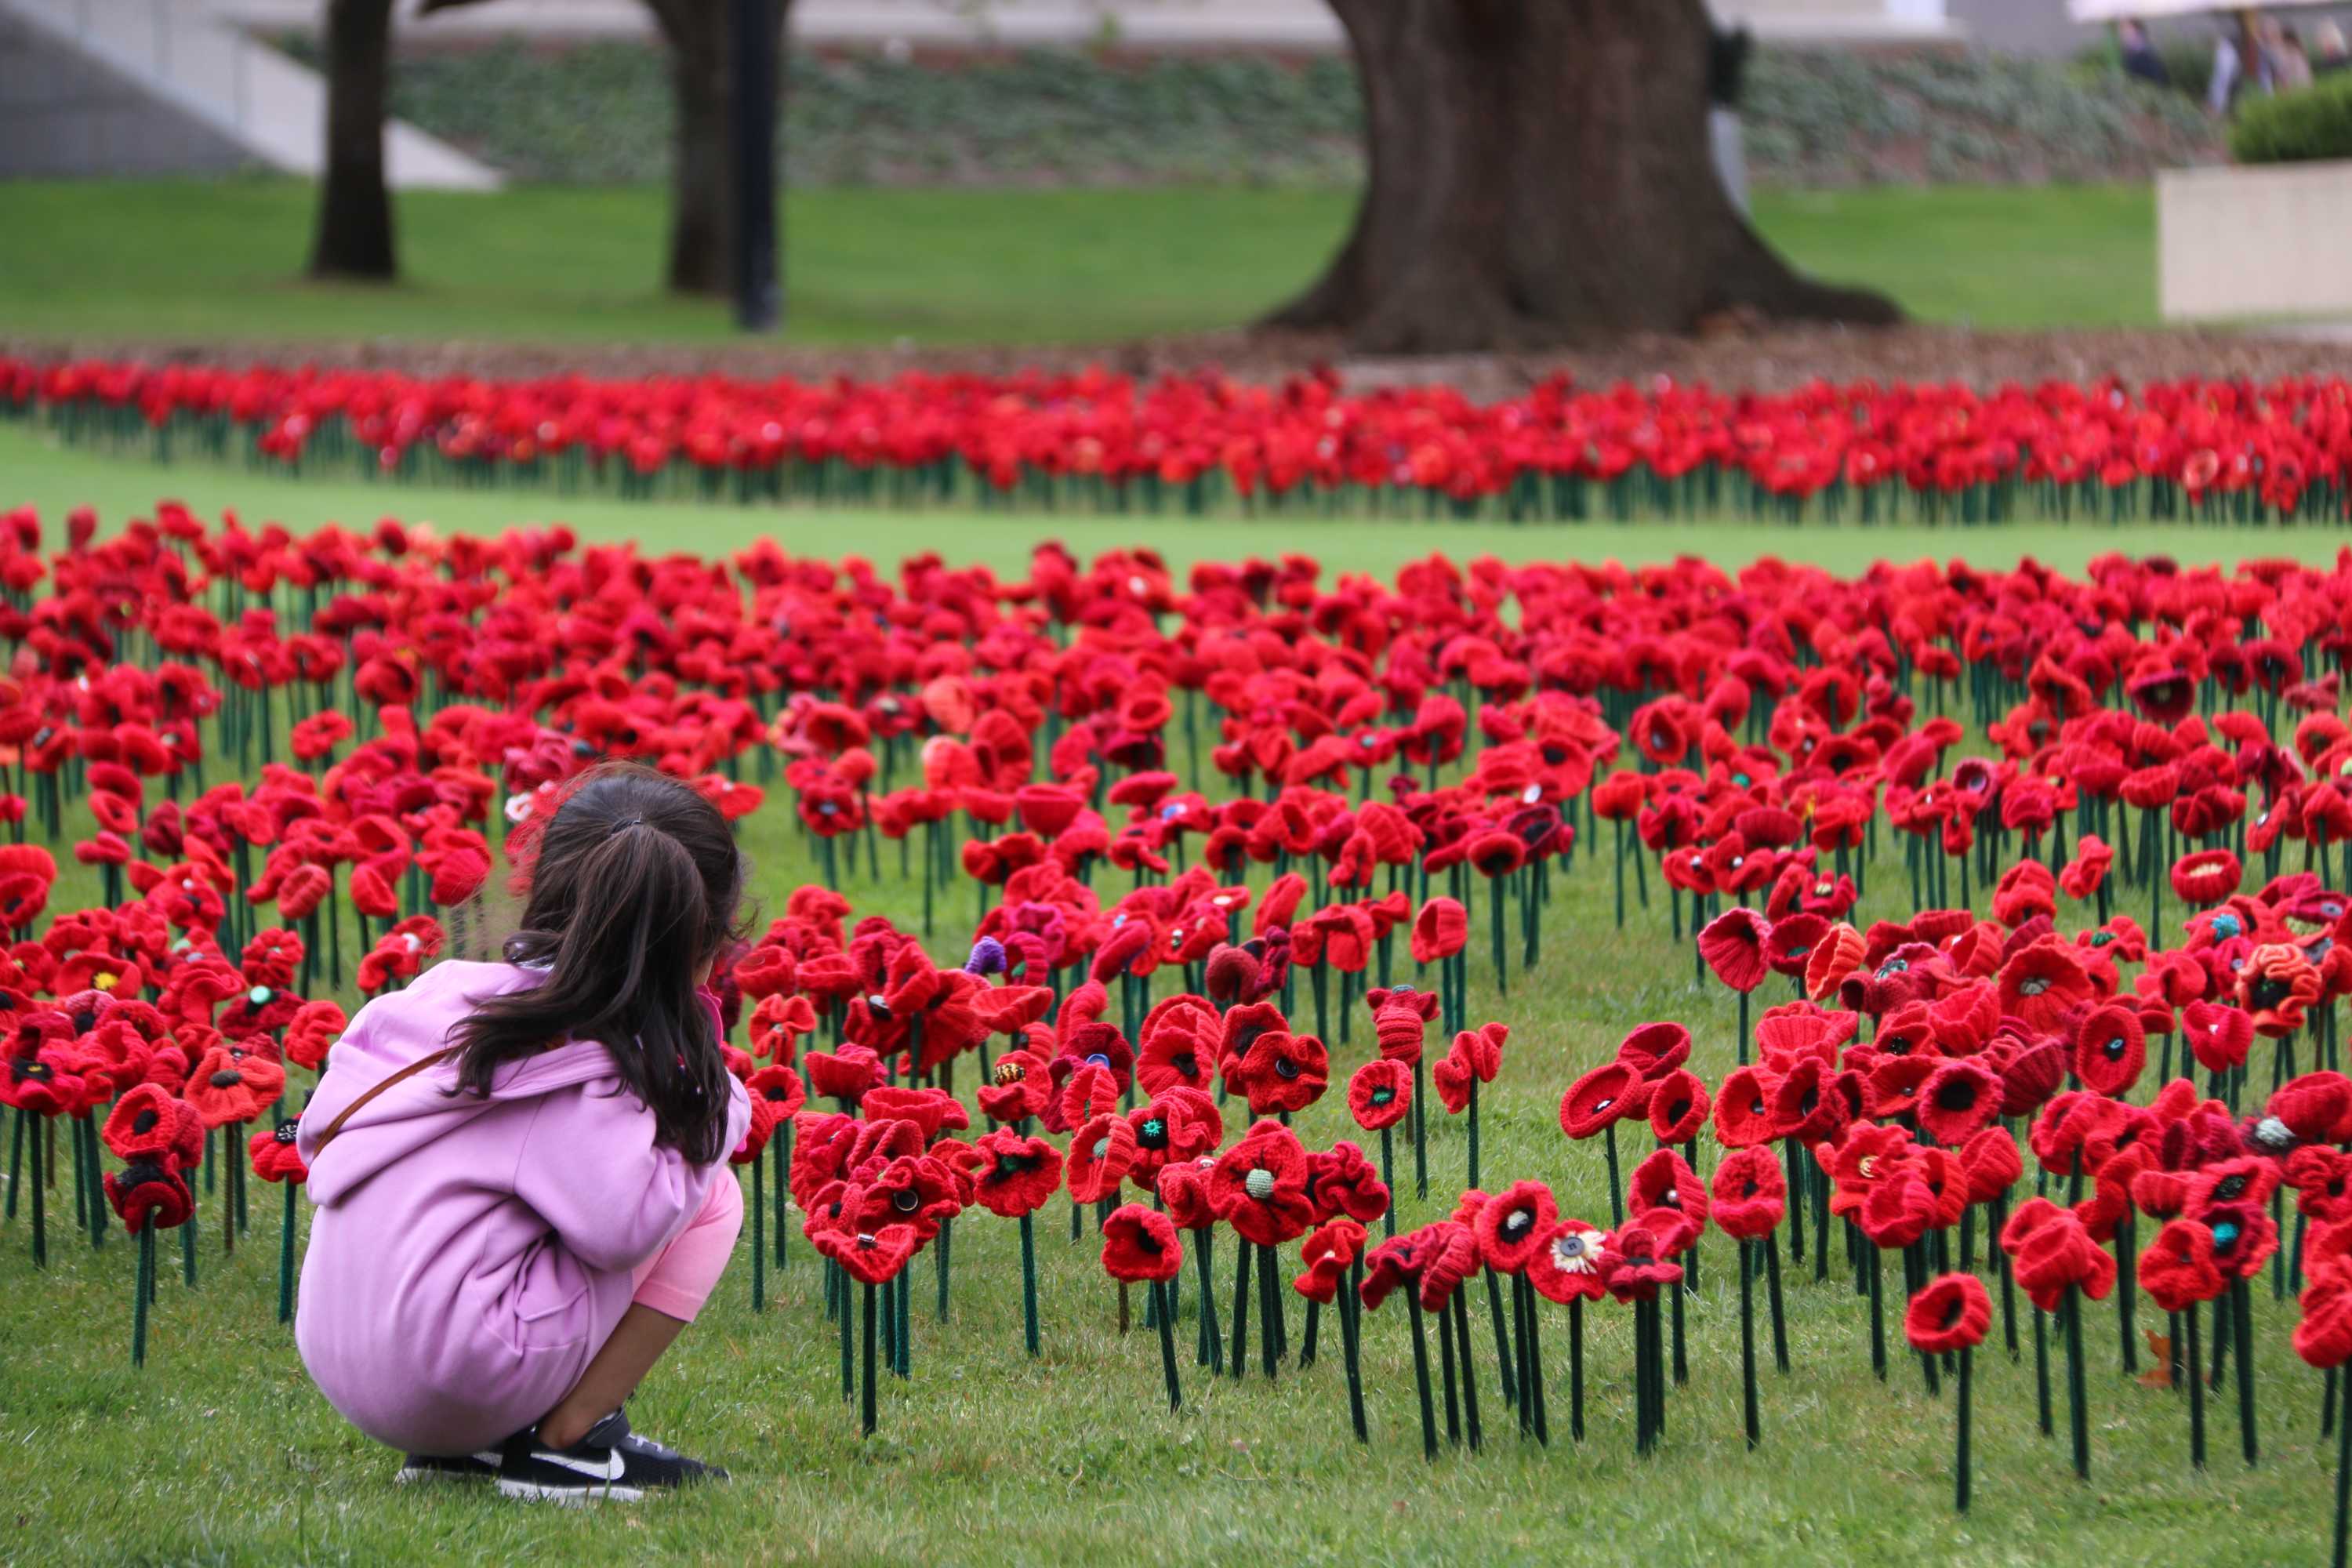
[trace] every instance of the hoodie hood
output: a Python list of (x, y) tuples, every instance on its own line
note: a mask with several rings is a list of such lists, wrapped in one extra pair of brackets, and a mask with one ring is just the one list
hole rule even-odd
[(583, 1084), (609, 1079), (614, 1092), (627, 1093), (604, 1046), (595, 1041), (572, 1041), (500, 1068), (487, 1097), (455, 1092), (457, 1076), (454, 1058), (436, 1063), (376, 1095), (352, 1115), (322, 1152), (314, 1141), (341, 1112), (385, 1079), (448, 1046), (453, 1031), (471, 1016), (479, 1001), (539, 984), (540, 974), (515, 965), (446, 960), (426, 970), (406, 989), (375, 999), (362, 1009), (330, 1052), (327, 1072), (301, 1116), (297, 1147), (309, 1168), (308, 1192), (312, 1203), (329, 1206), (383, 1170), (399, 1163), (496, 1107), (539, 1098)]

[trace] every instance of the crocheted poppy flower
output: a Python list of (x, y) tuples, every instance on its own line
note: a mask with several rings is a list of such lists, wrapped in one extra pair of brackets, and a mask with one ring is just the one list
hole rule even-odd
[(1816, 1158), (1830, 1175), (1832, 1184), (1830, 1205), (1832, 1214), (1858, 1218), (1864, 1203), (1877, 1182), (1900, 1165), (1911, 1147), (1911, 1135), (1906, 1128), (1855, 1122), (1843, 1129), (1834, 1142), (1816, 1146)]
[(1427, 1024), (1435, 1017), (1442, 997), (1436, 993), (1402, 986), (1392, 989), (1374, 988), (1366, 997), (1373, 1012), (1376, 1040), (1381, 1057), (1411, 1067), (1422, 1059)]
[(1752, 1146), (1735, 1150), (1718, 1165), (1711, 1183), (1712, 1215), (1717, 1226), (1736, 1240), (1761, 1239), (1779, 1226), (1786, 1209), (1786, 1181), (1778, 1160), (1765, 1148)]
[(2352, 1359), (2352, 1275), (2335, 1272), (2312, 1277), (2298, 1298), (2302, 1316), (2293, 1333), (2294, 1350), (2306, 1363), (2321, 1370), (2340, 1367)]
[(1959, 1147), (1990, 1124), (2000, 1110), (2001, 1079), (1990, 1065), (1975, 1056), (1937, 1060), (1913, 1099), (1921, 1131), (1937, 1143), (1949, 1147)]
[(1432, 1079), (1442, 1103), (1450, 1114), (1461, 1114), (1468, 1105), (1473, 1082), (1491, 1082), (1499, 1068), (1501, 1043), (1507, 1033), (1507, 1026), (1488, 1023), (1477, 1031), (1458, 1031), (1448, 1053), (1432, 1070)]
[(1609, 1261), (1610, 1237), (1598, 1228), (1573, 1218), (1563, 1220), (1543, 1234), (1523, 1270), (1525, 1279), (1546, 1299), (1561, 1304), (1572, 1300), (1599, 1300), (1606, 1292), (1604, 1276)]
[(2042, 1310), (2055, 1310), (2068, 1288), (2079, 1288), (2089, 1300), (2104, 1300), (2114, 1285), (2117, 1268), (2112, 1257), (2095, 1244), (2075, 1215), (2037, 1197), (2018, 1207), (2000, 1235), (2000, 1245), (2011, 1256), (2015, 1281)]
[(2071, 945), (2055, 936), (2044, 936), (2015, 952), (2002, 966), (1998, 976), (2002, 1012), (2037, 1033), (2061, 1033), (2070, 1013), (2092, 1001), (2094, 993), (2091, 980)]
[(1301, 1256), (1305, 1269), (1293, 1281), (1293, 1289), (1301, 1296), (1328, 1306), (1335, 1300), (1355, 1260), (1362, 1256), (1368, 1237), (1364, 1226), (1348, 1218), (1333, 1218), (1309, 1233), (1302, 1244)]
[(1692, 1142), (1706, 1124), (1712, 1106), (1703, 1081), (1686, 1069), (1678, 1068), (1652, 1083), (1646, 1110), (1654, 1134), (1662, 1143), (1678, 1144)]
[(289, 1181), (299, 1184), (307, 1181), (307, 1168), (295, 1147), (299, 1124), (297, 1118), (280, 1118), (271, 1129), (257, 1131), (247, 1141), (251, 1168), (266, 1182)]
[(151, 1082), (133, 1086), (116, 1101), (104, 1122), (101, 1135), (109, 1149), (125, 1163), (157, 1159), (173, 1150), (179, 1121), (174, 1109), (180, 1104), (161, 1087)]
[(1341, 1140), (1328, 1150), (1308, 1152), (1307, 1195), (1318, 1223), (1344, 1215), (1366, 1225), (1378, 1220), (1389, 1209), (1391, 1192), (1361, 1149), (1352, 1142)]
[(1223, 1120), (1213, 1098), (1198, 1090), (1177, 1086), (1125, 1115), (1136, 1136), (1136, 1156), (1129, 1173), (1129, 1179), (1148, 1189), (1154, 1187), (1158, 1172), (1171, 1162), (1188, 1162), (1214, 1150), (1223, 1140)]
[(1382, 1057), (1369, 1060), (1349, 1078), (1347, 1093), (1350, 1111), (1360, 1127), (1370, 1132), (1399, 1124), (1410, 1111), (1412, 1083), (1412, 1068), (1403, 1061)]
[(1223, 1025), (1213, 1006), (1201, 998), (1181, 993), (1154, 1007), (1139, 1030), (1141, 1044), (1137, 1059), (1136, 1079), (1146, 1092), (1156, 1096), (1175, 1086), (1202, 1090), (1210, 1088)]
[(1912, 1297), (1906, 1310), (1904, 1325), (1906, 1339), (1915, 1350), (1925, 1355), (1938, 1355), (1970, 1349), (1981, 1342), (1991, 1322), (1991, 1301), (1985, 1287), (1974, 1274), (1950, 1273), (1936, 1277)]
[(991, 1070), (990, 1079), (979, 1087), (975, 1095), (982, 1113), (997, 1123), (1013, 1123), (1044, 1115), (1054, 1098), (1048, 1061), (1042, 1053), (1018, 1049), (999, 1057)]
[(1074, 1202), (1095, 1203), (1117, 1195), (1136, 1156), (1136, 1135), (1133, 1127), (1119, 1114), (1107, 1110), (1092, 1118), (1074, 1131), (1066, 1162), (1066, 1184)]
[(2201, 910), (2221, 903), (2238, 890), (2244, 872), (2238, 856), (2231, 850), (2217, 848), (2193, 852), (2176, 860), (2168, 870), (2173, 891), (2186, 902)]
[(1687, 1027), (1670, 1020), (1641, 1024), (1622, 1038), (1614, 1058), (1646, 1081), (1661, 1079), (1687, 1063), (1693, 1043)]
[(108, 1200), (129, 1232), (135, 1235), (150, 1225), (159, 1229), (173, 1228), (185, 1223), (194, 1211), (194, 1198), (170, 1155), (133, 1159), (121, 1173), (106, 1172), (101, 1183)]
[(284, 1069), (259, 1051), (240, 1046), (215, 1046), (205, 1052), (192, 1073), (184, 1094), (211, 1128), (255, 1120), (281, 1095), (285, 1083)]
[(1677, 1151), (1661, 1148), (1643, 1159), (1635, 1168), (1627, 1190), (1628, 1209), (1655, 1237), (1661, 1251), (1670, 1257), (1678, 1256), (1699, 1239), (1708, 1216), (1707, 1190)]
[(2244, 1065), (2254, 1034), (2253, 1017), (2236, 1006), (2197, 999), (2187, 1004), (2179, 1015), (2183, 1035), (2199, 1065), (2210, 1072), (2217, 1072)]
[(2014, 1137), (2005, 1126), (1987, 1126), (1967, 1141), (1959, 1152), (1966, 1185), (1968, 1203), (1983, 1204), (2008, 1192), (2023, 1174), (2022, 1157)]
[(1073, 1064), (1069, 1058), (1060, 1058), (1049, 1067), (1049, 1077), (1059, 1071), (1062, 1078), (1060, 1095), (1045, 1120), (1048, 1127), (1062, 1128), (1076, 1127), (1095, 1116), (1110, 1112), (1120, 1100), (1120, 1089), (1108, 1066), (1095, 1059)]
[(878, 1054), (866, 1046), (848, 1045), (833, 1053), (809, 1051), (803, 1059), (809, 1090), (818, 1097), (833, 1099), (845, 1110), (856, 1107), (868, 1090), (883, 1082), (883, 1073)]
[(866, 1285), (880, 1285), (897, 1277), (918, 1250), (921, 1241), (912, 1226), (893, 1223), (870, 1231), (849, 1229), (824, 1229), (813, 1232), (809, 1238), (820, 1254), (840, 1266), (852, 1280)]
[(1321, 1097), (1328, 1082), (1328, 1054), (1321, 1040), (1312, 1036), (1269, 1030), (1258, 1035), (1227, 1076), (1227, 1082), (1244, 1094), (1253, 1116), (1301, 1111)]
[(2175, 1313), (2217, 1298), (2227, 1287), (2227, 1281), (2216, 1261), (2213, 1234), (2207, 1226), (2194, 1220), (2173, 1218), (2163, 1225), (2137, 1263), (2138, 1283), (2164, 1311)]
[(1936, 1226), (1938, 1211), (1936, 1196), (1927, 1182), (1906, 1164), (1896, 1164), (1873, 1182), (1854, 1218), (1873, 1244), (1884, 1249), (1897, 1249), (1910, 1246)]
[(1288, 1033), (1289, 1026), (1285, 1015), (1272, 1002), (1256, 1002), (1232, 1006), (1224, 1016), (1217, 1053), (1217, 1066), (1220, 1076), (1230, 1079), (1261, 1037), (1269, 1033)]
[(2119, 1098), (2126, 1093), (2138, 1078), (2146, 1064), (2146, 1034), (2136, 1008), (2110, 1003), (2093, 1009), (2084, 1016), (2074, 1030), (2073, 1061), (2074, 1073), (2086, 1088), (2097, 1093)]
[(1770, 925), (1759, 913), (1743, 905), (1735, 905), (1712, 920), (1698, 934), (1697, 943), (1701, 956), (1720, 983), (1738, 992), (1753, 992), (1771, 972)]
[(2294, 1033), (2304, 1026), (2307, 1008), (2318, 1000), (2324, 988), (2320, 973), (2298, 947), (2284, 942), (2255, 946), (2239, 974), (2237, 1000), (2251, 1018), (2254, 1032), (2276, 1039)]
[(1172, 1163), (1160, 1170), (1154, 1183), (1154, 1192), (1179, 1229), (1205, 1230), (1216, 1222), (1217, 1213), (1208, 1187), (1208, 1177), (1215, 1161), (1203, 1158), (1181, 1163)]
[(1417, 1292), (1423, 1267), (1444, 1245), (1431, 1226), (1392, 1237), (1366, 1254), (1366, 1269), (1360, 1290), (1360, 1299), (1367, 1309), (1377, 1310), (1392, 1292), (1401, 1288)]
[(1043, 1137), (1023, 1135), (1002, 1126), (983, 1134), (975, 1143), (983, 1162), (975, 1173), (974, 1197), (980, 1205), (1000, 1217), (1015, 1218), (1041, 1208), (1061, 1186), (1063, 1159), (1058, 1150)]
[(1485, 1265), (1505, 1274), (1520, 1274), (1540, 1249), (1558, 1221), (1557, 1203), (1548, 1184), (1522, 1179), (1481, 1205), (1472, 1224)]
[(2058, 884), (2069, 898), (2080, 901), (2092, 899), (2105, 880), (2113, 866), (2113, 850), (2097, 836), (2085, 834), (2078, 841), (2074, 855), (2059, 872)]
[(2214, 1261), (2225, 1277), (2232, 1280), (2252, 1279), (2279, 1247), (2278, 1228), (2266, 1211), (2254, 1203), (2239, 1201), (2196, 1204), (2194, 1198), (2189, 1217), (2204, 1226), (2212, 1237)]
[(1563, 1096), (1560, 1106), (1560, 1125), (1568, 1137), (1580, 1140), (1597, 1135), (1623, 1118), (1631, 1108), (1627, 1101), (1639, 1081), (1633, 1070), (1620, 1061), (1612, 1061), (1589, 1070), (1574, 1081)]
[(1259, 1246), (1276, 1247), (1303, 1233), (1314, 1221), (1314, 1209), (1307, 1192), (1307, 1163), (1305, 1151), (1290, 1130), (1275, 1121), (1259, 1121), (1218, 1158), (1209, 1175), (1210, 1197), (1224, 1219), (1245, 1240)]
[(1679, 1283), (1685, 1271), (1664, 1253), (1655, 1234), (1641, 1224), (1622, 1226), (1608, 1237), (1602, 1283), (1608, 1294), (1623, 1303), (1655, 1300), (1660, 1290)]
[(1427, 965), (1461, 952), (1466, 943), (1468, 932), (1468, 912), (1457, 900), (1441, 896), (1429, 899), (1416, 914), (1412, 931), (1410, 947), (1416, 964)]
[(2285, 1180), (2297, 1190), (2297, 1213), (2322, 1224), (2339, 1224), (2352, 1219), (2352, 1156), (2338, 1149), (2314, 1144), (2294, 1150), (2285, 1164)]
[(2302, 1074), (2274, 1090), (2264, 1109), (2266, 1116), (2281, 1121), (2295, 1138), (2305, 1142), (2352, 1142), (2352, 1079), (2327, 1068)]
[(1181, 1269), (1183, 1255), (1176, 1226), (1165, 1214), (1139, 1204), (1126, 1204), (1114, 1210), (1104, 1221), (1101, 1259), (1104, 1269), (1112, 1279), (1128, 1282), (1151, 1282), (1171, 1279)]
[(1796, 1060), (1773, 1084), (1770, 1105), (1771, 1137), (1790, 1139), (1810, 1147), (1836, 1139), (1852, 1118), (1853, 1111), (1836, 1089), (1834, 1073), (1816, 1057)]
[(1738, 1150), (1768, 1142), (1778, 1136), (1770, 1107), (1779, 1079), (1761, 1066), (1751, 1066), (1736, 1069), (1727, 1077), (1713, 1103), (1713, 1118), (1717, 1139), (1727, 1149)]

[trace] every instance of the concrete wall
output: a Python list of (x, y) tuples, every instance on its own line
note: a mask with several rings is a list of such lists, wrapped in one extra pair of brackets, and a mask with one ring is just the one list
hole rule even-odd
[(2158, 289), (2161, 311), (2168, 320), (2221, 320), (2352, 313), (2352, 161), (2166, 171), (2158, 175)]
[(218, 173), (251, 166), (254, 162), (238, 144), (68, 47), (56, 42), (16, 17), (0, 11), (0, 177), (115, 175), (169, 173)]

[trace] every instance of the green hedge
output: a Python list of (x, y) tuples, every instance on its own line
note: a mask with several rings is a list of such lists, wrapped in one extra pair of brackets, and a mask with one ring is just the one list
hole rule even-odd
[(2230, 150), (2239, 163), (2252, 164), (2352, 158), (2352, 71), (2325, 77), (2309, 89), (2268, 98), (2251, 98), (2242, 103), (2230, 136)]
[[(1361, 178), (1360, 100), (1351, 65), (1341, 56), (1287, 60), (1257, 55), (1110, 57), (1078, 51), (1040, 51), (894, 62), (874, 54), (802, 53), (789, 64), (782, 138), (788, 178), (803, 184), (1351, 184)], [(1818, 188), (1871, 184), (2076, 182), (2143, 178), (2154, 168), (2217, 155), (2216, 133), (2187, 100), (2117, 78), (2086, 82), (2063, 64), (1944, 51), (1900, 53), (1766, 49), (1750, 61), (1746, 108), (1751, 175), (1761, 183)], [(668, 171), (672, 113), (662, 50), (651, 43), (594, 42), (564, 47), (512, 40), (404, 56), (394, 64), (393, 110), (524, 179), (587, 184), (659, 181)]]

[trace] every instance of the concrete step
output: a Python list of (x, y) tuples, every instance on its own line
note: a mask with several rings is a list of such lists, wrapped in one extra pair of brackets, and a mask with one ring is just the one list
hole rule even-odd
[[(214, 169), (243, 163), (311, 176), (322, 169), (326, 91), (320, 75), (245, 33), (200, 0), (0, 0), (8, 65), (0, 66), (0, 119), (7, 145), (0, 163), (9, 173), (94, 174)], [(394, 188), (493, 190), (501, 183), (497, 171), (413, 126), (395, 121), (386, 127), (386, 175)]]

